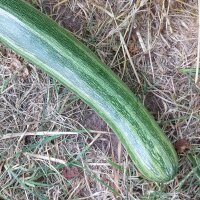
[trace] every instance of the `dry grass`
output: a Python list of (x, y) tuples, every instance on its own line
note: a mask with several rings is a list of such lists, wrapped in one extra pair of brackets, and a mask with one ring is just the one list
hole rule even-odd
[(181, 138), (186, 138), (191, 142), (190, 155), (186, 152), (179, 154), (179, 171), (177, 177), (172, 181), (166, 184), (158, 185), (143, 179), (134, 167), (126, 152), (106, 124), (79, 99), (56, 81), (52, 79), (4, 47), (0, 46), (0, 132), (3, 136), (0, 140), (0, 199), (103, 199), (185, 199), (200, 199), (199, 189), (198, 164), (200, 137), (200, 97), (199, 93), (200, 81), (198, 74), (199, 58), (198, 53), (200, 48), (199, 43), (198, 23), (199, 19), (197, 0), (149, 0), (128, 1), (120, 0), (113, 1), (77, 0), (51, 0), (46, 1), (32, 0), (32, 4), (71, 31), (97, 54), (104, 62), (108, 64), (139, 97), (145, 105), (151, 112), (171, 141), (174, 142)]

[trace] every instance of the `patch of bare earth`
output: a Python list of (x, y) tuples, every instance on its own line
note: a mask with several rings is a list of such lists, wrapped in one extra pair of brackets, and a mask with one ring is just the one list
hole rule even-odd
[(198, 44), (198, 8), (197, 0), (157, 0), (153, 1), (141, 0), (136, 1), (108, 0), (103, 1), (87, 0), (26, 0), (52, 18), (58, 23), (72, 32), (84, 43), (94, 51), (128, 86), (141, 100), (176, 147), (179, 157), (179, 170), (175, 179), (163, 185), (159, 185), (146, 180), (138, 173), (123, 147), (107, 125), (86, 105), (66, 88), (3, 46), (0, 46), (0, 187), (0, 199), (90, 199), (177, 199), (190, 200), (200, 199), (199, 188), (199, 173), (200, 115), (200, 78), (195, 80), (198, 64), (197, 60)]

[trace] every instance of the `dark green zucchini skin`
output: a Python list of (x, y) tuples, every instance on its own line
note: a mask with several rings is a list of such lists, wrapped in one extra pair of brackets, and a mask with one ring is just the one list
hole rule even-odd
[(152, 117), (137, 98), (119, 78), (104, 64), (86, 47), (76, 39), (74, 38), (72, 34), (58, 25), (52, 20), (23, 1), (19, 0), (0, 0), (0, 41), (12, 49), (17, 53), (60, 82), (76, 94), (99, 114), (103, 118), (116, 134), (126, 149), (133, 162), (142, 175), (148, 179), (157, 182), (166, 182), (174, 178), (177, 171), (177, 156), (171, 143), (158, 126)]

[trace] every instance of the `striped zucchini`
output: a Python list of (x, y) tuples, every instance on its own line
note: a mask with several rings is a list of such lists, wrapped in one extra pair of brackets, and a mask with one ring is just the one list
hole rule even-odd
[(171, 180), (175, 175), (177, 171), (177, 157), (172, 145), (157, 124), (137, 98), (117, 76), (104, 64), (86, 47), (81, 43), (69, 32), (62, 28), (52, 20), (28, 4), (21, 0), (0, 0), (0, 41), (12, 49), (17, 53), (47, 73), (47, 74), (56, 79), (72, 91), (91, 107), (103, 118), (116, 134), (126, 149), (130, 157), (137, 168), (143, 176), (150, 180), (158, 182), (165, 182)]

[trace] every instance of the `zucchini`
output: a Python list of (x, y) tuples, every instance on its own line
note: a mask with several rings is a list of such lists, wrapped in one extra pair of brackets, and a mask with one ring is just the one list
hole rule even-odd
[(173, 179), (177, 171), (177, 156), (171, 143), (158, 126), (152, 117), (136, 97), (128, 88), (105, 64), (101, 62), (97, 56), (81, 43), (68, 31), (61, 27), (52, 20), (28, 4), (21, 0), (0, 0), (0, 41), (9, 47), (17, 53), (38, 67), (70, 89), (99, 114), (112, 129), (124, 146), (133, 162), (142, 175), (148, 179), (157, 182), (166, 182)]

